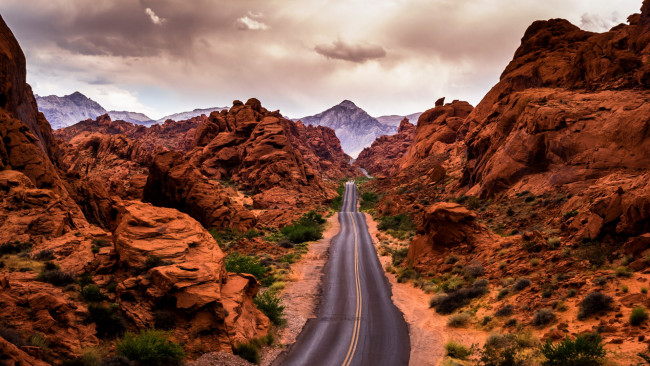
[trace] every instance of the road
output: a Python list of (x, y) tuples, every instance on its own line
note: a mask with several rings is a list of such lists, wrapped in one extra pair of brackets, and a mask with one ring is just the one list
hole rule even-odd
[(281, 365), (335, 366), (362, 365), (385, 365), (389, 366), (408, 365), (410, 350), (410, 343), (407, 325), (403, 317), (391, 300), (391, 289), (377, 256), (365, 220), (365, 216), (357, 211), (357, 189), (353, 182), (347, 182), (343, 203), (339, 218), (342, 230), (333, 240), (323, 279), (321, 300), (318, 317), (309, 321), (297, 339), (280, 362)]

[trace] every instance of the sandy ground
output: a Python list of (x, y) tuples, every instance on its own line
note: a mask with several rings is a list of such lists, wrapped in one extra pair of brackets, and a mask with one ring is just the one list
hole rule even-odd
[(339, 233), (340, 229), (338, 218), (338, 212), (328, 219), (326, 229), (323, 234), (323, 239), (309, 245), (309, 251), (297, 262), (292, 265), (290, 278), (282, 292), (282, 298), (285, 309), (284, 314), (288, 324), (277, 331), (277, 337), (276, 342), (282, 346), (273, 348), (267, 348), (262, 356), (261, 365), (266, 366), (270, 365), (283, 349), (295, 342), (297, 337), (309, 318), (315, 318), (320, 297), (323, 269), (326, 263), (332, 238)]
[[(403, 314), (409, 326), (409, 333), (411, 345), (410, 366), (428, 366), (441, 364), (445, 356), (444, 346), (447, 341), (453, 340), (468, 346), (475, 344), (482, 345), (487, 337), (488, 333), (476, 330), (451, 328), (447, 326), (447, 317), (436, 314), (434, 310), (429, 308), (429, 300), (431, 296), (407, 283), (397, 283), (396, 276), (390, 273), (386, 273), (392, 287), (393, 301)], [(370, 215), (365, 214), (368, 227), (376, 249), (379, 243), (377, 239), (377, 224)], [(391, 262), (391, 256), (378, 256), (384, 268)]]

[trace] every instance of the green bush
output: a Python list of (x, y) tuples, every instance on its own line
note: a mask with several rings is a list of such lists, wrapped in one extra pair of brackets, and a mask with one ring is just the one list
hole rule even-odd
[(287, 237), (290, 241), (296, 244), (312, 241), (318, 240), (322, 238), (322, 228), (314, 226), (307, 226), (300, 224), (293, 224), (283, 227), (281, 230), (282, 234)]
[(324, 224), (326, 221), (322, 216), (315, 211), (311, 210), (303, 215), (300, 219), (298, 219), (296, 223), (301, 225), (308, 226), (318, 226)]
[(161, 257), (153, 254), (150, 254), (145, 261), (144, 265), (144, 269), (146, 270), (157, 267), (162, 266), (164, 266), (172, 264), (172, 262), (167, 260), (165, 260)]
[(372, 209), (374, 209), (378, 202), (380, 197), (374, 192), (368, 191), (370, 192), (366, 192), (362, 193), (361, 197), (360, 208), (361, 211), (366, 211)]
[(530, 286), (531, 285), (531, 281), (529, 279), (525, 278), (521, 278), (513, 285), (513, 289), (516, 291), (520, 291)]
[(181, 346), (169, 340), (166, 333), (158, 330), (144, 330), (137, 334), (127, 333), (124, 338), (116, 343), (117, 353), (128, 358), (129, 360), (134, 361), (139, 365), (153, 366), (180, 365), (184, 358), (185, 354)]
[(254, 364), (258, 364), (260, 361), (259, 349), (257, 345), (251, 342), (241, 343), (235, 346), (232, 353)]
[(462, 327), (466, 326), (469, 322), (471, 318), (470, 314), (465, 312), (461, 312), (461, 313), (454, 314), (448, 317), (448, 320), (447, 325), (453, 327)]
[(277, 296), (277, 292), (270, 290), (266, 291), (258, 294), (253, 300), (258, 309), (264, 313), (269, 319), (272, 323), (276, 325), (280, 325), (284, 323), (283, 314), (285, 307), (281, 305), (281, 298)]
[(462, 360), (466, 360), (471, 354), (471, 350), (463, 345), (454, 341), (450, 341), (445, 344), (446, 355), (450, 357)]
[(430, 302), (430, 306), (434, 307), (437, 313), (442, 314), (449, 314), (462, 307), (468, 304), (472, 299), (480, 297), (488, 292), (487, 284), (482, 281), (469, 287), (450, 292), (443, 295), (434, 297)]
[(96, 323), (96, 333), (99, 338), (113, 338), (119, 336), (125, 332), (126, 328), (126, 324), (124, 320), (117, 312), (115, 307), (108, 308), (97, 304), (90, 304), (88, 307), (88, 321)]
[(87, 301), (95, 302), (99, 302), (104, 300), (108, 298), (103, 294), (100, 289), (97, 285), (92, 284), (86, 286), (82, 288), (80, 294), (81, 292), (82, 297)]
[(578, 315), (578, 320), (583, 320), (592, 315), (595, 314), (605, 313), (611, 310), (611, 307), (613, 300), (610, 296), (603, 294), (599, 292), (592, 292), (585, 297), (580, 304)]
[(615, 272), (617, 277), (631, 277), (633, 273), (630, 269), (624, 266), (623, 266), (616, 268)]
[(546, 359), (542, 364), (544, 366), (583, 366), (600, 365), (605, 357), (606, 353), (603, 347), (601, 337), (597, 334), (589, 334), (579, 335), (573, 340), (567, 338), (555, 346), (550, 340), (540, 347), (541, 352)]
[(648, 314), (645, 308), (643, 307), (635, 307), (632, 312), (629, 319), (630, 324), (634, 326), (638, 326), (642, 324), (644, 322), (648, 320)]
[(391, 253), (393, 266), (398, 266), (406, 259), (408, 252), (408, 247), (404, 247), (406, 248), (397, 249), (392, 251)]
[(225, 259), (225, 267), (228, 272), (241, 273), (245, 273), (250, 274), (254, 276), (259, 280), (266, 274), (267, 268), (261, 265), (258, 259), (255, 258), (255, 257), (243, 255), (235, 252), (228, 255)]
[(530, 356), (527, 352), (523, 352), (524, 346), (519, 343), (516, 336), (512, 334), (501, 335), (493, 334), (487, 340), (484, 346), (479, 353), (479, 357), (477, 365), (484, 366), (527, 366), (531, 364), (530, 360)]
[(388, 216), (381, 218), (378, 225), (378, 229), (384, 231), (388, 230), (405, 231), (410, 231), (415, 230), (415, 226), (409, 217), (405, 214), (400, 214), (393, 216)]
[(330, 206), (334, 211), (340, 211), (342, 207), (344, 193), (345, 191), (345, 185), (346, 184), (342, 183), (337, 187), (337, 191), (338, 195), (332, 200)]

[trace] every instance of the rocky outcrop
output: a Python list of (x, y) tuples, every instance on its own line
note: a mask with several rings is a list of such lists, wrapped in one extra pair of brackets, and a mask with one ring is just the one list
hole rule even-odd
[(151, 167), (150, 172), (144, 192), (144, 200), (159, 206), (173, 207), (188, 214), (203, 224), (204, 227), (221, 229), (230, 228), (242, 231), (252, 228), (256, 222), (256, 218), (249, 210), (234, 202), (229, 198), (234, 192), (228, 193), (226, 188), (202, 175), (198, 170), (185, 160), (181, 154), (176, 152), (168, 152), (157, 155)]
[(471, 251), (480, 243), (491, 237), (487, 228), (476, 222), (476, 214), (462, 206), (454, 203), (436, 203), (424, 209), (422, 223), (418, 229), (418, 234), (410, 244), (407, 258), (410, 265), (417, 267), (425, 266), (434, 260), (440, 259), (440, 254), (452, 248), (459, 250)]
[(491, 196), (508, 189), (524, 178), (534, 179), (536, 185), (553, 186), (602, 177), (613, 172), (633, 172), (648, 166), (650, 141), (647, 102), (650, 95), (647, 91), (650, 80), (650, 65), (648, 61), (650, 37), (645, 26), (637, 22), (618, 26), (607, 32), (598, 34), (582, 31), (565, 20), (554, 20), (534, 22), (526, 32), (514, 58), (503, 73), (500, 81), (485, 97), (466, 121), (468, 158), (463, 180), (469, 186), (478, 185), (476, 191), (483, 196)]
[(370, 147), (364, 148), (355, 161), (354, 165), (367, 170), (372, 176), (386, 176), (390, 174), (398, 160), (403, 157), (414, 140), (416, 131), (416, 126), (412, 124), (405, 118), (400, 123), (397, 134), (388, 136), (382, 136), (376, 139)]
[(332, 129), (326, 127), (309, 125), (305, 126), (302, 122), (293, 122), (286, 120), (285, 124), (291, 144), (298, 149), (303, 156), (307, 164), (324, 179), (331, 180), (338, 180), (357, 175), (357, 174), (350, 164), (351, 158), (342, 151), (340, 142), (335, 133)]
[[(119, 264), (127, 269), (144, 270), (149, 274), (125, 279), (117, 287), (121, 307), (132, 321), (139, 327), (148, 327), (153, 321), (153, 309), (165, 309), (178, 315), (176, 335), (197, 348), (203, 340), (217, 342), (223, 350), (228, 350), (239, 342), (266, 334), (270, 322), (251, 302), (259, 287), (255, 278), (249, 275), (228, 275), (224, 266), (224, 255), (211, 235), (195, 220), (177, 210), (157, 207), (137, 201), (128, 201), (120, 207), (113, 238)], [(158, 265), (150, 269), (142, 268), (147, 258), (159, 258)]]

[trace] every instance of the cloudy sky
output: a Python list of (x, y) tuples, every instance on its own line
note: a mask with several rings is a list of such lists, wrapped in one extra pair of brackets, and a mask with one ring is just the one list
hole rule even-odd
[(526, 28), (534, 20), (562, 17), (590, 31), (603, 31), (626, 20), (628, 15), (639, 11), (642, 0), (347, 0), (56, 0), (1, 0), (0, 13), (16, 35), (27, 57), (29, 82), (38, 95), (66, 95), (78, 90), (110, 109), (144, 112), (153, 118), (199, 107), (229, 106), (234, 99), (259, 98), (267, 109), (280, 109), (286, 116), (299, 117), (319, 112), (345, 99), (353, 100), (372, 115), (407, 114), (428, 109), (439, 96), (477, 103), (496, 81), (517, 47)]

